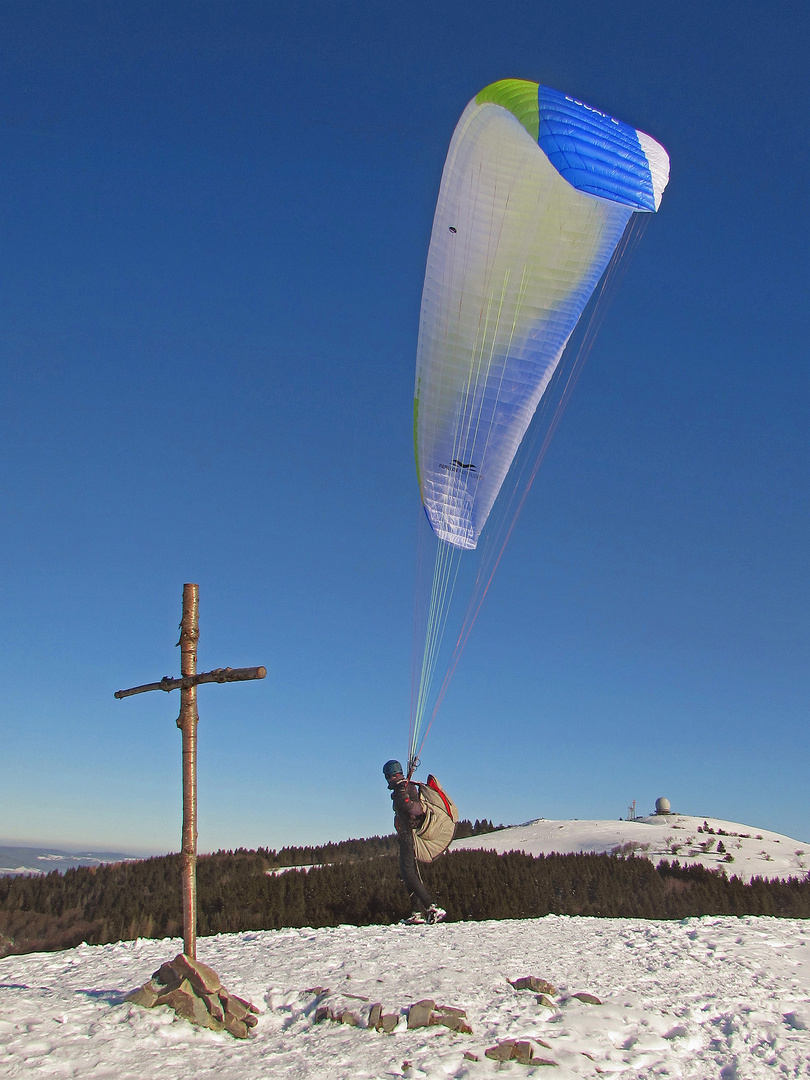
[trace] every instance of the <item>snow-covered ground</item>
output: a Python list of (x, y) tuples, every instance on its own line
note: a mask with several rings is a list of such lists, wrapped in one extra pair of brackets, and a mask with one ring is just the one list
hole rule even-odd
[(293, 871), (302, 871), (306, 873), (313, 869), (320, 869), (325, 864), (304, 864), (300, 865), (295, 865), (279, 867), (265, 871), (266, 876), (278, 876)]
[[(455, 841), (451, 847), (493, 850), (497, 852), (522, 851), (531, 855), (580, 852), (607, 853), (618, 850), (646, 857), (657, 864), (663, 859), (677, 860), (682, 864), (700, 864), (711, 869), (722, 869), (729, 877), (735, 875), (746, 881), (755, 876), (766, 878), (805, 877), (810, 869), (810, 845), (777, 833), (719, 819), (674, 814), (666, 816), (655, 815), (630, 821), (560, 821), (540, 819), (487, 834)], [(706, 824), (712, 832), (703, 831)]]
[[(183, 948), (180, 941), (140, 941), (0, 959), (0, 1078), (47, 1077), (141, 1079), (162, 1074), (174, 1080), (256, 1080), (279, 1077), (295, 1080), (359, 1080), (402, 1076), (438, 1080), (538, 1073), (546, 1065), (497, 1064), (484, 1051), (505, 1039), (532, 1040), (536, 1055), (556, 1064), (554, 1076), (752, 1080), (776, 1076), (810, 1077), (810, 921), (758, 918), (708, 917), (671, 922), (550, 916), (542, 919), (416, 927), (351, 927), (253, 932), (200, 940), (197, 956), (215, 968), (228, 989), (253, 1001), (262, 1010), (254, 1037), (243, 1042), (191, 1026), (166, 1008), (146, 1010), (126, 1002), (124, 996)], [(804, 876), (810, 865), (803, 843), (782, 835), (718, 819), (673, 815), (626, 821), (538, 821), (455, 842), (454, 846), (529, 853), (634, 851), (655, 861), (666, 858), (718, 868), (745, 878)], [(423, 998), (465, 1010), (473, 1034), (459, 1034), (440, 1026), (407, 1030), (407, 1007)], [(549, 980), (557, 989), (552, 1009), (539, 1004), (535, 992), (514, 990), (509, 981), (530, 975)], [(316, 1006), (350, 1007), (361, 1020), (358, 1027), (315, 1020)], [(393, 1035), (366, 1026), (374, 1002), (401, 1016)], [(572, 995), (584, 990), (603, 1002), (590, 1005)]]
[[(504, 1039), (534, 1039), (538, 1054), (558, 1065), (550, 1075), (563, 1078), (608, 1076), (742, 1080), (810, 1076), (810, 922), (764, 918), (708, 917), (669, 922), (549, 916), (543, 919), (414, 927), (348, 927), (254, 932), (200, 940), (197, 956), (214, 967), (229, 990), (251, 999), (262, 1010), (254, 1038), (244, 1041), (189, 1026), (166, 1007), (148, 1010), (126, 1003), (123, 996), (181, 949), (180, 941), (140, 941), (0, 959), (0, 1075), (6, 1080), (31, 1080), (36, 1077), (198, 1080), (263, 1080), (267, 1078), (330, 1080), (400, 1077), (443, 1079), (545, 1074), (546, 1066), (500, 1065), (484, 1056), (484, 1051)], [(315, 1019), (315, 986), (329, 987), (328, 1002), (341, 1000), (367, 1014), (362, 998), (382, 1003), (385, 1012), (399, 1012), (423, 997), (464, 1009), (473, 1034), (459, 1034), (438, 1026), (407, 1031), (404, 1013), (394, 1034)], [(509, 982), (527, 974), (545, 978), (558, 988), (555, 1008), (543, 1007), (530, 990), (516, 991)], [(583, 990), (599, 997), (602, 1005), (587, 1004), (571, 996)]]

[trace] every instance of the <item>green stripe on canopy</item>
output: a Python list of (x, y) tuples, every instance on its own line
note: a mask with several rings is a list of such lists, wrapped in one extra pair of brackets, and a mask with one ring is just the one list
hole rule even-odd
[(538, 83), (515, 79), (504, 79), (491, 84), (479, 92), (475, 100), (477, 104), (491, 103), (499, 105), (512, 113), (532, 137), (537, 142), (539, 130)]

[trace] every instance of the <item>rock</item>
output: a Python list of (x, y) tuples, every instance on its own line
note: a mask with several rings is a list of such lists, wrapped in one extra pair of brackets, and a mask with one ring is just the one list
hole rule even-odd
[(429, 1026), (430, 1021), (430, 1017), (435, 1005), (434, 1001), (429, 999), (424, 999), (412, 1005), (411, 1005), (408, 1011), (408, 1020), (407, 1025), (409, 1029)]
[(192, 960), (181, 952), (170, 965), (180, 978), (186, 978), (199, 994), (211, 994), (221, 990), (221, 983), (216, 973), (208, 965), (196, 960)]
[(223, 988), (217, 975), (210, 967), (181, 954), (171, 962), (162, 964), (148, 983), (128, 996), (128, 1000), (146, 1007), (166, 1005), (172, 1008), (178, 1016), (196, 1025), (218, 1031), (225, 1029), (238, 1038), (246, 1038), (250, 1029), (258, 1023), (258, 1009), (243, 998), (229, 993)]
[(196, 995), (187, 980), (183, 980), (179, 988), (162, 996), (158, 1003), (169, 1005), (179, 1017), (186, 1019), (198, 1026), (221, 1030), (224, 1025), (212, 1017), (202, 999)]
[(465, 1021), (466, 1014), (465, 1010), (451, 1006), (437, 1006), (432, 999), (424, 999), (412, 1005), (408, 1011), (408, 1029), (430, 1026), (442, 1025), (451, 1030), (462, 1033), (471, 1034), (472, 1030)]
[(257, 1022), (258, 1010), (256, 1006), (236, 995), (228, 993), (223, 987), (219, 994), (219, 998), (225, 1010), (246, 1023), (248, 1027), (254, 1027)]
[(169, 989), (173, 989), (177, 988), (182, 980), (175, 971), (170, 962), (165, 962), (152, 976), (152, 980)]
[(224, 1023), (225, 1017), (225, 1011), (217, 994), (201, 995), (201, 1000), (205, 1003), (206, 1007), (212, 1018), (220, 1022)]
[(464, 1010), (454, 1007), (448, 1006), (437, 1006), (431, 1014), (429, 1021), (429, 1025), (442, 1025), (451, 1030), (466, 1034), (471, 1034), (472, 1030), (465, 1021), (466, 1013)]
[(538, 994), (536, 999), (538, 1004), (544, 1007), (552, 1009), (556, 1009), (556, 1004), (551, 997), (544, 993)]
[(435, 1006), (437, 1012), (454, 1015), (463, 1018), (467, 1017), (466, 1011), (457, 1007), (441, 1005)]
[(431, 1018), (431, 1024), (437, 1023), (461, 1034), (472, 1034), (472, 1029), (464, 1018), (451, 1014), (441, 1016), (437, 1019)]
[(228, 993), (223, 987), (219, 994), (219, 998), (226, 1011), (231, 1013), (240, 1020), (244, 1020), (248, 1014), (257, 1010), (246, 1001), (236, 995)]
[(248, 1027), (243, 1021), (236, 1018), (231, 1015), (227, 1015), (224, 1027), (234, 1037), (243, 1039), (248, 1037)]
[(431, 1025), (441, 1025), (451, 1030), (467, 1034), (471, 1033), (471, 1029), (466, 1023), (464, 1019), (460, 1017), (448, 1014), (433, 1014), (430, 1021)]
[(126, 996), (125, 1000), (146, 1008), (150, 1008), (156, 1005), (159, 993), (153, 980), (149, 981)]
[(586, 1004), (597, 1005), (602, 1005), (602, 1001), (595, 995), (585, 992), (578, 992), (571, 995), (571, 998), (577, 999)]
[(495, 1046), (488, 1048), (485, 1052), (486, 1057), (496, 1061), (507, 1061), (511, 1059), (513, 1050), (515, 1045), (515, 1040), (506, 1040), (496, 1044)]
[(511, 985), (517, 990), (527, 989), (539, 993), (550, 995), (555, 995), (557, 992), (556, 988), (549, 982), (541, 978), (533, 976), (519, 978), (515, 980), (509, 980)]
[(180, 995), (180, 997), (196, 997), (193, 988), (189, 982), (184, 979), (177, 985), (172, 988), (167, 987), (161, 990), (155, 1002), (156, 1006), (168, 1004), (173, 1008), (172, 1001), (175, 1000), (172, 995)]
[(463, 1055), (464, 1059), (472, 1061), (476, 1061), (476, 1062), (480, 1060), (478, 1056), (470, 1051), (465, 1051)]
[(516, 1040), (512, 1048), (511, 1059), (517, 1061), (522, 1064), (528, 1064), (533, 1056), (533, 1048), (531, 1043), (527, 1040)]
[[(327, 1019), (333, 1022), (355, 1027), (361, 1026), (362, 1017), (359, 1010), (347, 1009), (344, 1003), (333, 1003), (317, 1006), (315, 1013), (314, 1022), (319, 1023)], [(373, 1005), (369, 1013), (368, 1024), (369, 1028), (381, 1026), (381, 1005)], [(243, 1019), (249, 1028), (256, 1024), (257, 1018), (249, 1012)]]
[(312, 994), (316, 996), (322, 996), (329, 993), (329, 989), (321, 986), (317, 986), (310, 988), (306, 989), (304, 992), (308, 994)]
[(485, 1056), (496, 1061), (505, 1061), (514, 1060), (521, 1064), (534, 1066), (539, 1065), (557, 1066), (556, 1062), (536, 1056), (534, 1052), (534, 1042), (548, 1048), (548, 1044), (536, 1039), (532, 1041), (528, 1040), (518, 1040), (508, 1039), (500, 1042), (485, 1051)]
[[(393, 1033), (400, 1023), (401, 1013), (384, 1013), (382, 1004), (362, 995), (342, 994), (333, 997), (331, 1001), (315, 1002), (314, 1023), (320, 1023), (326, 1020), (372, 1029), (388, 1034)], [(440, 1025), (460, 1034), (472, 1034), (472, 1029), (466, 1021), (466, 1010), (455, 1006), (437, 1004), (431, 999), (421, 999), (403, 1010), (407, 1018), (407, 1027), (411, 1029)], [(359, 1009), (347, 1004), (347, 1000), (363, 1002), (365, 1008)], [(249, 1014), (244, 1017), (238, 1014), (250, 1026), (256, 1019)], [(324, 988), (312, 988), (307, 994)], [(227, 1001), (233, 1000), (232, 994)]]

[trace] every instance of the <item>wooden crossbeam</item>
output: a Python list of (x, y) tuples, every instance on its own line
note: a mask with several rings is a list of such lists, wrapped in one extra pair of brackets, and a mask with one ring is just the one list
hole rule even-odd
[(266, 678), (266, 668), (261, 666), (250, 668), (222, 668), (192, 676), (173, 679), (165, 675), (161, 681), (115, 692), (115, 698), (120, 699), (149, 691), (160, 690), (167, 692), (180, 688), (187, 688), (204, 683), (220, 683), (255, 680)]

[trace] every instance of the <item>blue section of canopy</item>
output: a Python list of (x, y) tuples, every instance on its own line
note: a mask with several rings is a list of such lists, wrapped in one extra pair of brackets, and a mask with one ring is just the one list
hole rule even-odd
[(539, 127), (538, 144), (562, 177), (578, 190), (641, 210), (655, 212), (655, 201), (650, 167), (635, 129), (556, 90), (538, 86)]

